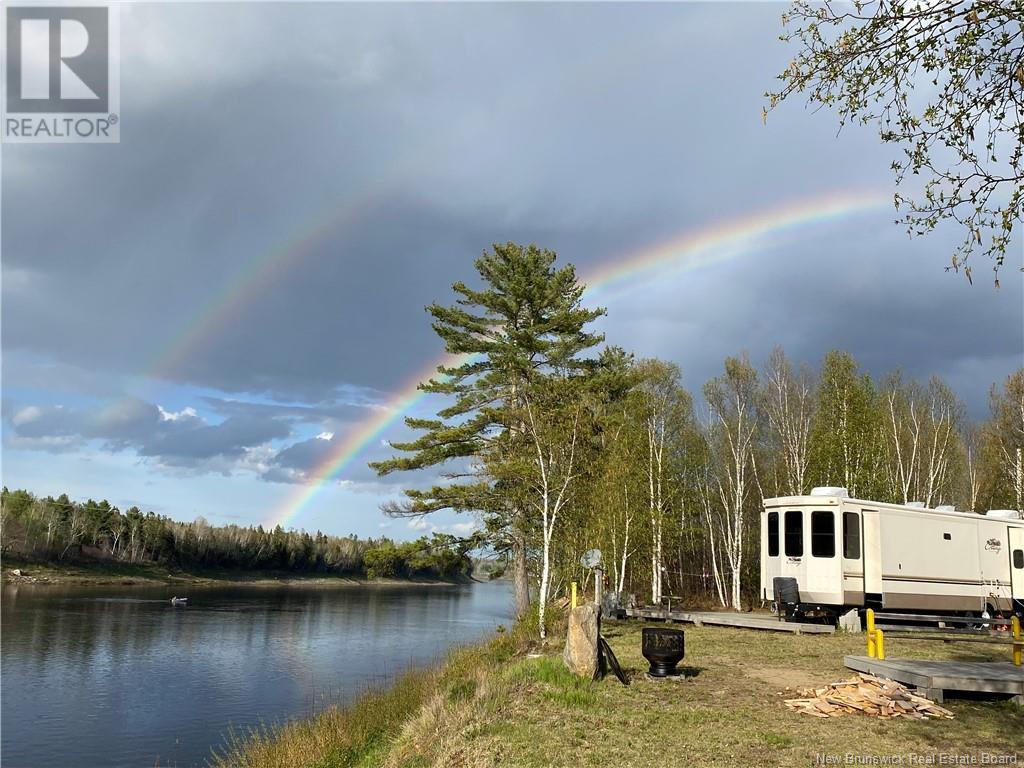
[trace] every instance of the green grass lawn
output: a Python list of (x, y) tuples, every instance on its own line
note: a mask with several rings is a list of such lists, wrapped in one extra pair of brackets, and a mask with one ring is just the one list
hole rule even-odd
[[(784, 686), (823, 685), (854, 674), (842, 666), (843, 655), (864, 653), (864, 638), (850, 635), (809, 636), (720, 628), (686, 628), (687, 665), (693, 673), (686, 681), (646, 679), (646, 663), (640, 654), (640, 624), (605, 624), (604, 632), (619, 660), (633, 677), (628, 689), (611, 677), (584, 687), (585, 697), (574, 693), (576, 684), (568, 675), (552, 676), (553, 670), (561, 671), (560, 661), (543, 658), (522, 662), (514, 677), (528, 682), (518, 686), (504, 714), (486, 724), (473, 748), (487, 765), (544, 766), (656, 766), (677, 765), (754, 766), (813, 765), (818, 755), (902, 755), (909, 765), (909, 756), (942, 753), (969, 754), (1013, 754), (1024, 751), (1024, 708), (1011, 703), (948, 700), (946, 705), (957, 716), (951, 721), (885, 720), (858, 715), (821, 720), (787, 710), (782, 703)], [(1009, 647), (891, 640), (889, 656), (1009, 661)]]
[[(821, 754), (837, 758), (843, 765), (847, 755), (901, 756), (904, 765), (914, 765), (911, 756), (970, 755), (981, 765), (984, 755), (1013, 755), (1024, 761), (1024, 708), (1011, 703), (947, 699), (945, 706), (955, 713), (955, 720), (884, 720), (856, 714), (820, 720), (788, 710), (782, 703), (784, 688), (826, 684), (855, 674), (842, 666), (842, 656), (864, 653), (863, 635), (798, 635), (713, 627), (685, 627), (687, 680), (647, 680), (640, 650), (641, 623), (606, 623), (603, 632), (632, 681), (627, 689), (613, 677), (591, 683), (571, 676), (560, 661), (562, 639), (556, 635), (541, 645), (519, 628), (485, 645), (457, 651), (441, 669), (413, 675), (390, 691), (361, 701), (347, 713), (331, 712), (315, 721), (295, 723), (243, 745), (221, 764), (258, 767), (285, 766), (423, 768), (427, 766), (545, 766), (811, 766)], [(1009, 661), (1009, 646), (900, 640), (889, 638), (888, 656)]]

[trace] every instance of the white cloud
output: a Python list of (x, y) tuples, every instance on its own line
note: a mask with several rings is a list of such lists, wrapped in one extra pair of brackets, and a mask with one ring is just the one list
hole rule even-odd
[(445, 526), (442, 530), (453, 535), (460, 536), (467, 536), (475, 532), (478, 528), (477, 521), (465, 521)]
[(34, 406), (28, 406), (18, 411), (12, 418), (12, 423), (15, 427), (29, 423), (39, 418), (42, 414), (42, 410), (38, 407)]
[(14, 433), (5, 437), (6, 445), (12, 449), (39, 450), (56, 453), (66, 451), (79, 446), (81, 441), (73, 436), (56, 436), (22, 437)]
[(178, 421), (182, 419), (199, 419), (198, 414), (196, 410), (190, 406), (186, 407), (179, 411), (175, 412), (165, 410), (161, 405), (157, 406), (162, 421)]

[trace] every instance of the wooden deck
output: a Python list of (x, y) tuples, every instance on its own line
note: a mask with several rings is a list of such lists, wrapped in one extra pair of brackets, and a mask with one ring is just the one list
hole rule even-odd
[(720, 612), (699, 612), (670, 610), (651, 608), (635, 608), (625, 610), (627, 618), (689, 623), (699, 626), (707, 625), (718, 626), (725, 626), (802, 634), (832, 634), (835, 630), (834, 626), (819, 624), (804, 624), (781, 621), (776, 618), (753, 614)]
[(853, 670), (895, 680), (918, 688), (922, 694), (935, 701), (942, 702), (946, 693), (953, 694), (960, 692), (1009, 694), (1018, 703), (1024, 704), (1024, 667), (1017, 667), (1009, 662), (934, 661), (911, 659), (887, 659), (883, 661), (862, 656), (848, 656), (843, 658), (845, 666)]

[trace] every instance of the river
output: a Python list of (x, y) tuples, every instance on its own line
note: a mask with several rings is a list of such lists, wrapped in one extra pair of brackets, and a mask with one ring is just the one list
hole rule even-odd
[[(6, 768), (151, 768), (155, 766), (203, 766), (231, 729), (243, 733), (256, 726), (311, 716), (329, 705), (347, 703), (367, 688), (383, 686), (408, 667), (435, 662), (454, 646), (479, 640), (510, 619), (513, 598), (507, 582), (456, 586), (118, 587), (4, 586), (2, 599), (0, 763)], [(174, 594), (189, 596), (188, 607), (173, 607), (168, 600)]]

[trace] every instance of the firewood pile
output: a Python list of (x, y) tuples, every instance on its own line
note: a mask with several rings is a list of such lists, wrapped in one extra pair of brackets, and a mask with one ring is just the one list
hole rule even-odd
[(856, 677), (833, 683), (824, 687), (796, 689), (797, 698), (788, 698), (783, 701), (789, 709), (820, 718), (838, 717), (845, 714), (859, 713), (880, 718), (905, 718), (923, 720), (936, 718), (953, 719), (953, 713), (929, 700), (914, 693), (898, 682), (859, 673)]

